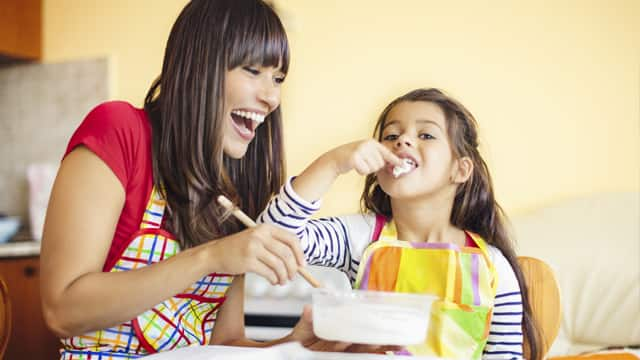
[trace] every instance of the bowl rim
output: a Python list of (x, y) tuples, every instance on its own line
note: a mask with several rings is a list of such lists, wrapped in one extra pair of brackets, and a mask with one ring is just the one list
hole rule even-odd
[(312, 299), (314, 296), (331, 296), (337, 298), (359, 298), (363, 299), (372, 298), (397, 298), (409, 300), (427, 300), (434, 301), (438, 299), (437, 295), (422, 293), (410, 293), (406, 292), (384, 291), (375, 290), (357, 289), (346, 290), (322, 288), (314, 288), (312, 291)]

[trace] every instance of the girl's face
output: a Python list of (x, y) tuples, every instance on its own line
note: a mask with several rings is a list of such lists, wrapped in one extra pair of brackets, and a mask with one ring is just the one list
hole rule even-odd
[(455, 195), (455, 185), (453, 180), (457, 172), (457, 162), (453, 157), (447, 132), (447, 127), (445, 115), (439, 106), (431, 102), (419, 101), (406, 101), (398, 104), (391, 109), (386, 118), (382, 131), (381, 142), (399, 157), (409, 159), (414, 163), (411, 171), (396, 178), (393, 175), (393, 167), (387, 167), (377, 172), (377, 179), (382, 189), (393, 199), (412, 198), (436, 194), (445, 189), (451, 189)]
[(285, 76), (278, 68), (248, 65), (246, 66), (239, 66), (227, 72), (225, 77), (224, 92), (225, 99), (224, 110), (224, 124), (223, 151), (230, 157), (238, 159), (243, 157), (249, 144), (255, 136), (255, 130), (265, 118), (280, 105), (281, 85), (284, 80)]

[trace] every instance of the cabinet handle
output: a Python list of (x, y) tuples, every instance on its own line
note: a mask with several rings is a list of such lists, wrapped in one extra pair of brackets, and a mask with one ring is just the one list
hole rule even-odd
[(38, 271), (37, 267), (33, 266), (26, 266), (24, 269), (24, 275), (27, 277), (31, 277), (36, 276)]

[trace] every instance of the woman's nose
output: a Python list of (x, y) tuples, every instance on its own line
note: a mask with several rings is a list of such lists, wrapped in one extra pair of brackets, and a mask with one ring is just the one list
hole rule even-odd
[(264, 85), (260, 93), (260, 100), (265, 103), (268, 107), (270, 112), (274, 110), (279, 106), (280, 102), (280, 88), (276, 84), (270, 83)]

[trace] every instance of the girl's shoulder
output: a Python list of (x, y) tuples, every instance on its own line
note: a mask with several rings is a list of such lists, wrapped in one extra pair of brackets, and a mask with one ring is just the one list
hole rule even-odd
[(357, 234), (366, 235), (368, 236), (358, 236), (365, 238), (369, 241), (371, 240), (371, 236), (377, 224), (376, 215), (371, 213), (355, 213), (353, 214), (343, 215), (337, 217), (342, 219), (345, 223), (352, 234)]
[(488, 244), (487, 251), (490, 259), (495, 269), (498, 281), (498, 294), (519, 291), (519, 284), (513, 268), (507, 259), (501, 251), (501, 250), (494, 246)]
[(508, 261), (500, 249), (492, 245), (487, 244), (487, 251), (489, 258), (489, 260), (493, 263), (496, 268), (506, 266), (511, 267)]
[(348, 236), (352, 255), (355, 259), (359, 259), (366, 248), (372, 241), (372, 239), (376, 226), (376, 218), (375, 214), (367, 213), (355, 213), (353, 214), (338, 216), (345, 224), (349, 235)]

